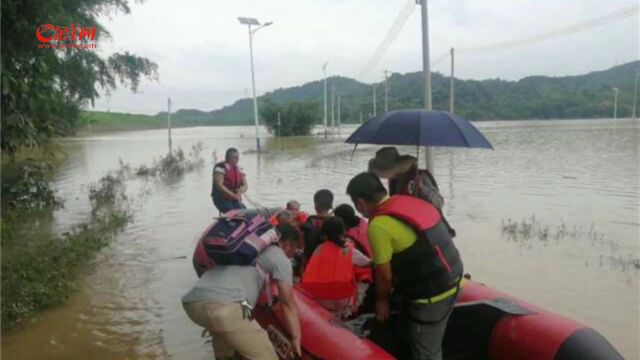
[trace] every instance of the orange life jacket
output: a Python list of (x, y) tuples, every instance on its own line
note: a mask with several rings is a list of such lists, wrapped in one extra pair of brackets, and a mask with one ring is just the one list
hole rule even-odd
[(313, 254), (306, 268), (302, 278), (301, 287), (315, 298), (326, 300), (336, 300), (357, 297), (357, 290), (354, 273), (354, 266), (352, 262), (353, 244), (349, 244), (345, 249), (329, 241), (325, 241), (322, 245), (319, 251)]
[[(372, 256), (371, 248), (368, 242), (367, 230), (368, 224), (366, 220), (360, 218), (360, 223), (356, 226), (351, 228), (346, 232), (346, 236), (354, 240), (356, 246), (362, 253), (368, 257)], [(356, 282), (360, 282), (371, 283), (373, 279), (372, 267), (354, 267)]]

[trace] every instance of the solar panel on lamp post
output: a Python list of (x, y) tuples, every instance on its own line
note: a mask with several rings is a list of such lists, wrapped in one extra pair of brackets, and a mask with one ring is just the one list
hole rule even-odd
[[(257, 151), (260, 152), (259, 124), (258, 111), (258, 107), (255, 84), (255, 76), (253, 58), (253, 47), (252, 49), (253, 36), (257, 31), (265, 27), (272, 25), (272, 22), (268, 22), (262, 25), (260, 25), (259, 21), (254, 18), (242, 17), (238, 17), (238, 21), (242, 24), (248, 26), (249, 37), (250, 53), (251, 76), (252, 80), (252, 86), (254, 109), (254, 115), (256, 138)], [(252, 25), (259, 26), (252, 30)]]

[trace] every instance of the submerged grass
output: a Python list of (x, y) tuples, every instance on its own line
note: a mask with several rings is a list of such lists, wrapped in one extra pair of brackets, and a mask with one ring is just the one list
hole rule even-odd
[[(580, 241), (597, 248), (602, 252), (599, 256), (598, 267), (604, 267), (623, 272), (635, 270), (640, 270), (640, 258), (635, 254), (624, 253), (620, 248), (619, 244), (613, 240), (605, 238), (605, 234), (597, 231), (593, 222), (588, 229), (581, 226), (576, 226), (570, 227), (563, 222), (555, 226), (544, 224), (533, 214), (532, 216), (519, 221), (510, 219), (502, 220), (501, 225), (502, 234), (509, 240), (517, 243), (526, 248), (531, 248), (536, 244), (547, 246), (551, 241), (558, 243), (567, 240)], [(589, 266), (589, 262), (585, 261), (585, 266)]]
[(25, 159), (18, 162), (4, 163), (2, 169), (2, 210), (0, 218), (1, 268), (1, 290), (0, 294), (2, 329), (7, 330), (42, 309), (61, 304), (73, 291), (77, 277), (93, 259), (99, 250), (108, 245), (121, 230), (132, 220), (133, 214), (126, 193), (126, 182), (130, 179), (156, 177), (163, 179), (178, 179), (187, 172), (200, 168), (205, 162), (199, 157), (204, 145), (197, 143), (186, 155), (179, 149), (156, 160), (149, 166), (144, 165), (135, 169), (121, 162), (120, 168), (107, 174), (94, 183), (89, 185), (88, 194), (91, 210), (87, 220), (61, 235), (52, 235), (51, 227), (35, 231), (37, 223), (51, 219), (54, 210), (63, 206), (63, 201), (57, 195), (51, 184), (52, 174), (56, 168), (44, 159)]

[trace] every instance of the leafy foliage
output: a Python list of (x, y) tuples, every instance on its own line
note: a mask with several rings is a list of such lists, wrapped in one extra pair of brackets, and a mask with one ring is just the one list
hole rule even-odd
[[(279, 105), (268, 99), (262, 100), (261, 110), (261, 114), (265, 124), (271, 133), (281, 136), (309, 135), (312, 127), (318, 120), (318, 105), (312, 102), (300, 102), (296, 101), (290, 102), (285, 105)], [(280, 126), (278, 126), (278, 116), (280, 116)]]
[(12, 154), (21, 146), (33, 147), (43, 145), (50, 137), (65, 135), (73, 132), (78, 122), (79, 109), (93, 102), (99, 95), (99, 88), (108, 93), (119, 84), (137, 92), (141, 77), (157, 78), (157, 65), (149, 60), (127, 52), (117, 53), (102, 59), (94, 49), (71, 48), (59, 49), (38, 47), (39, 42), (34, 35), (38, 25), (50, 23), (64, 27), (78, 24), (84, 27), (96, 27), (96, 42), (109, 37), (109, 33), (98, 21), (99, 15), (114, 11), (129, 12), (127, 0), (56, 0), (40, 2), (13, 0), (5, 0), (1, 5), (3, 34), (12, 34), (4, 37), (1, 46), (2, 57), (1, 72), (2, 137), (0, 145), (2, 150)]
[(84, 264), (91, 260), (97, 251), (106, 246), (115, 235), (120, 230), (132, 219), (126, 199), (124, 183), (121, 178), (110, 174), (90, 186), (89, 197), (92, 204), (91, 218), (87, 222), (80, 224), (57, 238), (43, 233), (36, 236), (25, 234), (21, 227), (45, 213), (24, 212), (20, 209), (12, 208), (8, 211), (3, 211), (1, 220), (2, 230), (1, 292), (2, 312), (1, 310), (2, 328), (6, 329), (40, 309), (59, 304), (66, 299), (73, 287), (73, 282)]
[[(633, 100), (635, 71), (640, 67), (640, 60), (605, 70), (577, 76), (556, 77), (534, 76), (515, 81), (492, 79), (482, 81), (455, 79), (455, 112), (471, 120), (590, 118), (613, 117), (613, 86), (621, 90), (618, 101), (618, 117), (630, 117)], [(328, 85), (328, 113), (331, 109), (330, 88), (335, 85), (335, 96), (342, 96), (342, 123), (359, 123), (361, 114), (365, 121), (370, 117), (373, 109), (371, 84), (366, 84), (344, 77), (331, 77), (327, 79)], [(251, 125), (253, 121), (252, 99), (242, 99), (229, 106), (209, 112), (194, 110), (180, 110), (171, 116), (175, 124), (203, 125)], [(389, 77), (389, 110), (423, 108), (423, 81), (421, 72), (403, 74), (395, 73)], [(259, 99), (281, 105), (293, 102), (306, 102), (315, 104), (316, 119), (319, 124), (323, 116), (324, 106), (323, 94), (324, 88), (323, 81), (313, 81), (300, 86), (275, 90), (265, 95)], [(434, 109), (449, 110), (449, 77), (439, 73), (432, 73), (432, 93)], [(377, 112), (381, 113), (384, 108), (384, 83), (377, 83)], [(166, 113), (156, 115), (164, 117)]]
[(42, 210), (46, 208), (54, 208), (62, 206), (62, 201), (51, 187), (49, 177), (52, 170), (52, 165), (47, 162), (40, 162), (32, 159), (28, 159), (19, 163), (9, 164), (3, 168), (1, 191), (1, 202), (3, 211), (16, 209), (25, 212), (29, 212)]

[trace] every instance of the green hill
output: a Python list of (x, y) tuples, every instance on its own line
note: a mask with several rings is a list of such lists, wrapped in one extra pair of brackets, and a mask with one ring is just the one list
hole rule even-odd
[[(561, 119), (566, 118), (600, 118), (613, 117), (613, 87), (619, 88), (618, 117), (630, 117), (632, 110), (635, 72), (640, 68), (640, 61), (635, 61), (603, 71), (597, 71), (582, 75), (559, 77), (533, 76), (514, 81), (496, 79), (472, 80), (455, 79), (455, 112), (471, 120)], [(223, 108), (209, 112), (192, 109), (179, 110), (171, 116), (176, 126), (221, 125), (253, 125), (253, 100), (245, 98)], [(336, 96), (342, 96), (342, 123), (358, 122), (361, 111), (366, 120), (372, 111), (372, 84), (365, 84), (350, 78), (336, 76), (328, 79), (329, 92), (333, 84), (336, 88)], [(421, 71), (403, 74), (395, 73), (389, 77), (389, 110), (399, 109), (422, 108), (423, 91)], [(277, 89), (260, 97), (259, 101), (269, 98), (278, 105), (293, 101), (309, 101), (317, 103), (320, 120), (323, 112), (323, 80), (318, 80), (294, 87)], [(432, 73), (432, 92), (434, 109), (449, 110), (449, 78), (439, 73)], [(377, 83), (378, 89), (377, 105), (378, 113), (382, 112), (384, 107), (384, 83)], [(163, 127), (166, 120), (166, 111), (149, 118), (156, 118)], [(144, 118), (145, 124), (155, 124), (153, 120)]]

